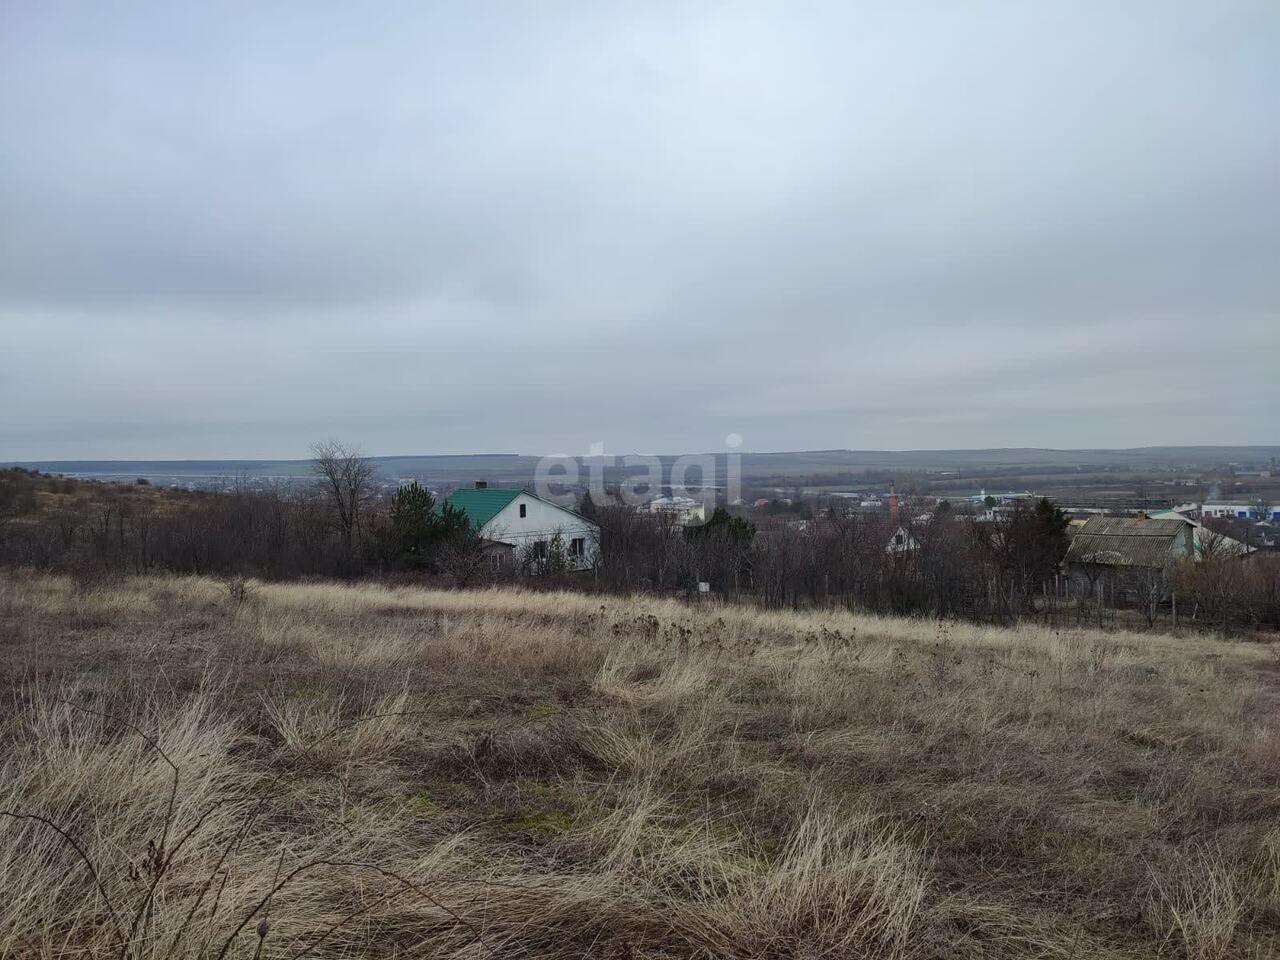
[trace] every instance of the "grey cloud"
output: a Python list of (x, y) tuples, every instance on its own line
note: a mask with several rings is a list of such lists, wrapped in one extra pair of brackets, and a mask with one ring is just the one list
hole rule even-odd
[(317, 435), (347, 434), (378, 453), (573, 450), (603, 439), (614, 449), (714, 449), (730, 430), (758, 449), (1273, 441), (1280, 396), (1270, 357), (1280, 350), (1280, 109), (1280, 15), (1271, 3), (1150, 3), (1120, 5), (592, 4), (344, 5), (8, 4), (0, 19), (0, 457), (299, 456)]

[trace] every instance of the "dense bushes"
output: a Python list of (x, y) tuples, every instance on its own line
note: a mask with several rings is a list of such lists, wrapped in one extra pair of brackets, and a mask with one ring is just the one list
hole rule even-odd
[(1218, 557), (1195, 563), (1184, 563), (1174, 572), (1170, 587), (1177, 592), (1179, 608), (1188, 616), (1223, 630), (1241, 626), (1263, 626), (1280, 630), (1280, 555), (1254, 555), (1246, 559), (1231, 557)]
[(1066, 546), (1064, 516), (1046, 501), (1001, 523), (975, 524), (944, 509), (921, 519), (830, 515), (802, 521), (765, 520), (759, 529), (718, 511), (706, 525), (683, 532), (621, 507), (597, 511), (607, 560), (599, 578), (614, 589), (682, 589), (707, 580), (717, 593), (753, 598), (769, 606), (836, 605), (886, 612), (973, 616), (992, 619), (1012, 619), (1033, 609), (1044, 596)]
[(462, 541), (474, 540), (464, 515), (452, 509), (438, 509), (433, 496), (415, 483), (382, 500), (369, 498), (351, 544), (324, 488), (252, 487), (238, 485), (227, 493), (202, 493), (59, 479), (16, 470), (0, 472), (0, 563), (80, 573), (169, 571), (221, 575), (253, 575), (271, 579), (407, 572), (442, 573), (464, 552)]
[(609, 590), (691, 591), (698, 581), (708, 581), (716, 593), (755, 601), (770, 607), (837, 606), (876, 612), (1008, 622), (1033, 616), (1059, 624), (1124, 620), (1149, 626), (1172, 617), (1175, 596), (1181, 622), (1193, 621), (1218, 628), (1280, 626), (1280, 557), (1227, 557), (1205, 562), (1188, 562), (1177, 571), (1116, 575), (1101, 596), (1062, 575), (1059, 567), (1068, 543), (1066, 518), (1050, 502), (1042, 501), (994, 522), (977, 522), (942, 509), (925, 518), (829, 515), (803, 521), (764, 520), (752, 538), (745, 538), (711, 522), (691, 536), (624, 507), (597, 510), (606, 560), (597, 580)]
[[(573, 583), (612, 592), (692, 592), (705, 581), (715, 593), (775, 607), (836, 606), (881, 612), (1008, 622), (1029, 616), (1099, 620), (1102, 608), (1091, 590), (1072, 594), (1057, 569), (1066, 547), (1066, 519), (1044, 500), (995, 523), (977, 523), (942, 508), (925, 518), (828, 515), (808, 520), (765, 518), (758, 527), (718, 509), (703, 527), (683, 529), (664, 517), (617, 505), (583, 504), (601, 529), (600, 567), (589, 574), (559, 574), (528, 582), (541, 586)], [(460, 513), (439, 509), (430, 493), (414, 483), (385, 498), (368, 496), (350, 542), (323, 487), (237, 488), (228, 493), (203, 494), (64, 480), (17, 471), (0, 472), (0, 563), (82, 573), (167, 571), (283, 579), (317, 576), (409, 576), (470, 585), (494, 577), (481, 545)], [(1115, 584), (1105, 599), (1140, 612), (1150, 624), (1169, 611), (1176, 592), (1180, 616), (1220, 628), (1280, 624), (1280, 578), (1276, 558), (1224, 558), (1190, 565), (1156, 584)], [(555, 564), (543, 564), (543, 572), (555, 574)]]
[(111, 572), (140, 573), (155, 570), (220, 574), (251, 574), (272, 578), (333, 574), (341, 569), (342, 554), (325, 501), (314, 495), (295, 495), (282, 488), (250, 489), (240, 486), (227, 493), (198, 493), (60, 479), (5, 470), (2, 482), (23, 487), (26, 492), (11, 499), (9, 508), (0, 507), (0, 563), (80, 573)]

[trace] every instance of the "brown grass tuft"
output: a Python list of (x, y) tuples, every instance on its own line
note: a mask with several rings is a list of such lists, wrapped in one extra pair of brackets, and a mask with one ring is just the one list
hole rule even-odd
[(239, 583), (165, 577), (99, 583), (8, 572), (0, 576), (0, 957), (420, 957), (815, 958), (1251, 958), (1280, 955), (1280, 673), (1268, 648), (1214, 639), (930, 623), (835, 613), (764, 613), (750, 608), (500, 590), (444, 592), (367, 585)]

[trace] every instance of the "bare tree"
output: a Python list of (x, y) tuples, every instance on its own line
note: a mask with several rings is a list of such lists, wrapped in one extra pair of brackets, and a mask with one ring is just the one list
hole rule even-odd
[(467, 587), (485, 579), (492, 573), (490, 558), (486, 553), (483, 540), (472, 533), (449, 537), (441, 546), (439, 552), (439, 565), (442, 572), (453, 578), (458, 586)]
[(350, 566), (354, 561), (361, 530), (362, 508), (371, 496), (371, 483), (374, 473), (374, 465), (357, 450), (333, 439), (313, 445), (313, 470), (328, 491), (334, 508), (334, 522), (341, 538), (345, 557)]
[(1162, 610), (1162, 605), (1170, 598), (1170, 578), (1168, 569), (1151, 567), (1149, 568), (1135, 568), (1127, 572), (1123, 580), (1125, 592), (1132, 592), (1148, 628), (1153, 628)]
[(1205, 562), (1226, 558), (1235, 554), (1237, 550), (1234, 540), (1222, 532), (1206, 524), (1192, 532), (1196, 537), (1195, 543), (1197, 560)]

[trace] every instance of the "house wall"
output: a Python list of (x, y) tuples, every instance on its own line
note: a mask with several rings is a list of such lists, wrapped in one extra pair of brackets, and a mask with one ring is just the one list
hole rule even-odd
[(1251, 548), (1243, 542), (1211, 530), (1198, 521), (1174, 511), (1167, 511), (1151, 515), (1153, 519), (1166, 519), (1179, 518), (1183, 520), (1191, 531), (1191, 544), (1195, 559), (1202, 559), (1202, 555), (1207, 545), (1211, 545), (1215, 556), (1242, 556), (1251, 552)]
[[(522, 550), (539, 541), (549, 542), (558, 531), (561, 535), (571, 568), (576, 569), (590, 569), (598, 562), (599, 534), (597, 526), (571, 512), (526, 493), (521, 493), (480, 531), (482, 537), (512, 544), (516, 549), (516, 562), (519, 563)], [(578, 538), (584, 540), (582, 556), (573, 556), (570, 551), (572, 541)], [(520, 505), (525, 506), (526, 517), (520, 517)]]
[(505, 574), (510, 573), (515, 569), (515, 549), (508, 544), (489, 540), (485, 545), (483, 551), (491, 572)]
[(704, 505), (691, 500), (687, 502), (665, 503), (658, 501), (650, 501), (647, 507), (650, 513), (672, 516), (674, 523), (682, 526), (697, 525), (706, 521), (706, 513)]
[(1173, 560), (1177, 561), (1194, 558), (1195, 528), (1188, 522), (1178, 536), (1173, 552)]
[(919, 544), (909, 530), (904, 526), (899, 526), (892, 534), (886, 547), (886, 552), (892, 554), (904, 554), (916, 550)]

